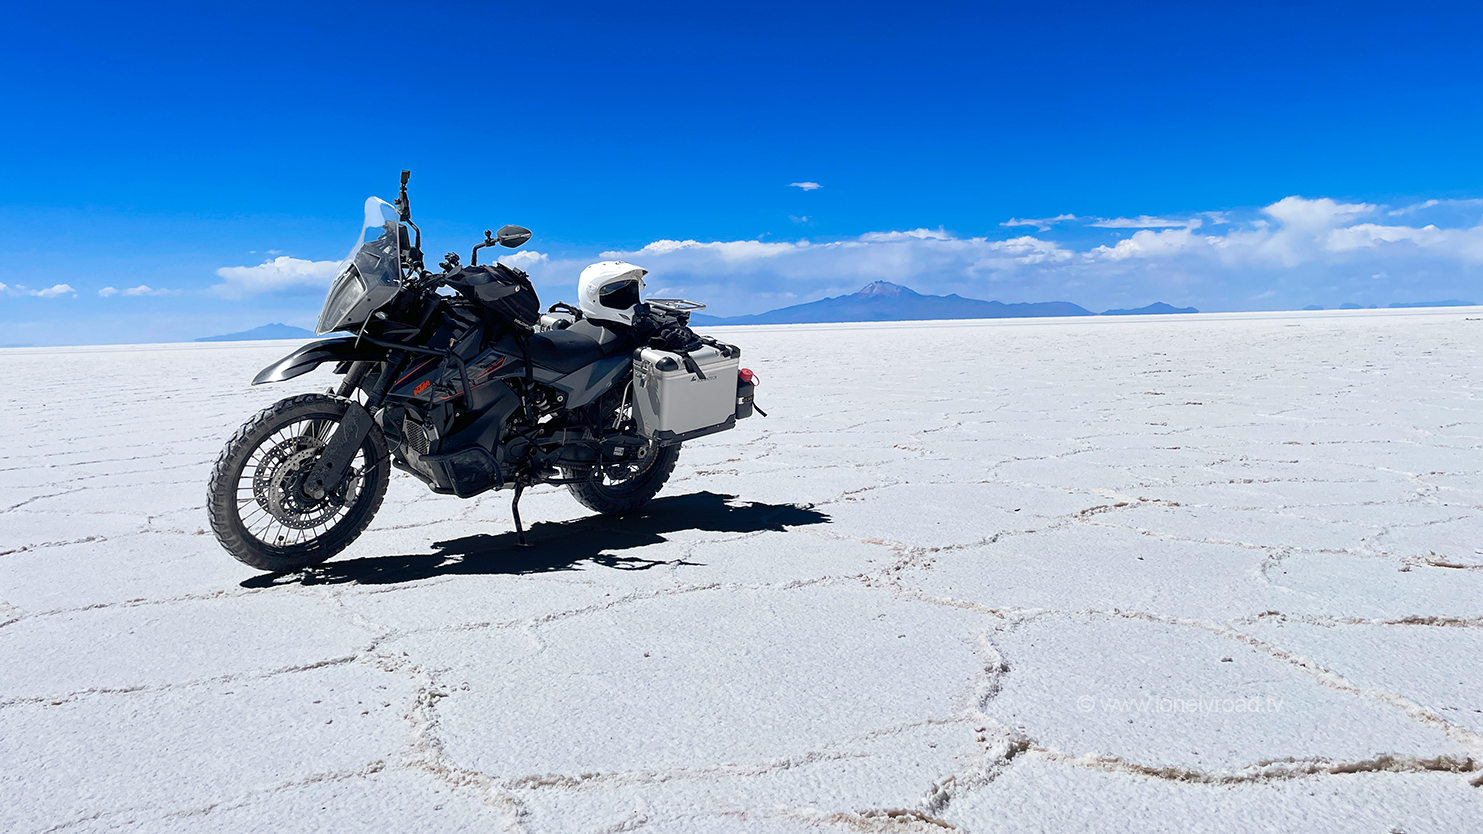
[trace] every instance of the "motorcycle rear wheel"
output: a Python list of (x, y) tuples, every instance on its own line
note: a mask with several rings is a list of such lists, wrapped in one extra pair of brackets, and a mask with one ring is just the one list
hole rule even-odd
[(564, 476), (578, 480), (567, 485), (569, 490), (579, 503), (599, 513), (614, 515), (625, 515), (636, 511), (653, 499), (672, 474), (679, 456), (680, 445), (661, 447), (652, 443), (644, 449), (646, 454), (633, 461), (618, 463), (609, 461), (596, 466), (565, 470)]
[(237, 560), (260, 570), (289, 573), (324, 561), (343, 550), (362, 533), (382, 503), (389, 479), (388, 448), (381, 430), (373, 425), (351, 463), (350, 473), (336, 491), (319, 499), (311, 498), (300, 488), (351, 403), (346, 399), (321, 394), (307, 394), (283, 400), (257, 414), (230, 439), (213, 468), (208, 489), (207, 509), (211, 527), (221, 545)]

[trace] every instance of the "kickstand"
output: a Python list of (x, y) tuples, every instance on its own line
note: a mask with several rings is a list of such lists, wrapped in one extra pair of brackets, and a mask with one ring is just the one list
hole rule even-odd
[(512, 505), (512, 512), (518, 539), (516, 547), (524, 549), (530, 549), (534, 546), (527, 542), (520, 517), (518, 505), (526, 484), (521, 480), (517, 480), (515, 487)]

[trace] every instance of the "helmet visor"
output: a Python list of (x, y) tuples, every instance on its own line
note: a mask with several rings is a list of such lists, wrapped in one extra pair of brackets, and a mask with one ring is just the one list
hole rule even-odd
[(619, 310), (627, 310), (638, 304), (640, 299), (639, 282), (635, 280), (626, 280), (602, 287), (599, 291), (599, 302), (602, 306)]

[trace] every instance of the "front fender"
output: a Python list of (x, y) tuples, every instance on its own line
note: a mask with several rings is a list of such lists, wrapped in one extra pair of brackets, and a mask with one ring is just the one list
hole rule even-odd
[(356, 337), (338, 337), (316, 341), (307, 344), (259, 372), (253, 381), (253, 385), (283, 381), (302, 375), (327, 362), (358, 361), (362, 360), (379, 361), (385, 358), (385, 350), (370, 344), (357, 345)]

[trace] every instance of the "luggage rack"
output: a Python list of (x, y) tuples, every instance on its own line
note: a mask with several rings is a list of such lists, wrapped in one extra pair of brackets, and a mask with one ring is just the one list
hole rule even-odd
[(652, 298), (645, 301), (649, 306), (672, 312), (691, 312), (707, 308), (704, 303), (691, 301), (683, 299)]

